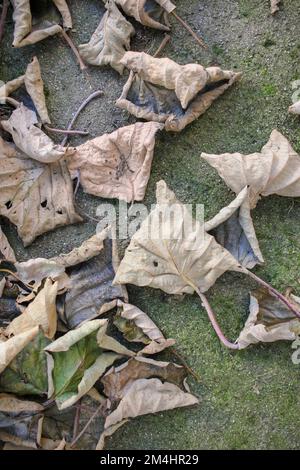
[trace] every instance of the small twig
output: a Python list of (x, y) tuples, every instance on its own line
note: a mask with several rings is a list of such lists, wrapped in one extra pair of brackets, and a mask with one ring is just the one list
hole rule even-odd
[(53, 128), (46, 124), (44, 124), (45, 129), (49, 132), (51, 133), (55, 133), (69, 135), (80, 135), (84, 136), (89, 135), (89, 132), (86, 131), (76, 130), (61, 129)]
[(175, 11), (172, 11), (173, 16), (177, 19), (178, 23), (179, 21), (183, 27), (189, 32), (202, 48), (207, 49), (208, 49), (208, 47), (205, 43), (192, 29)]
[(81, 412), (81, 399), (77, 402), (76, 407), (76, 412), (74, 421), (73, 432), (73, 440), (75, 440), (77, 435), (78, 435), (79, 428), (79, 424)]
[(0, 20), (0, 41), (1, 43), (4, 34), (5, 24), (8, 11), (9, 4), (9, 0), (3, 0), (1, 17)]
[[(67, 130), (71, 130), (77, 119), (82, 110), (95, 98), (103, 95), (103, 91), (99, 90), (95, 92), (94, 92), (86, 99), (84, 101), (80, 106), (73, 117), (69, 124), (67, 128)], [(68, 138), (67, 134), (60, 145), (65, 146), (67, 142)]]
[(153, 57), (158, 57), (163, 50), (171, 39), (171, 36), (169, 35), (165, 35), (165, 36), (159, 47), (155, 53)]
[(70, 445), (71, 448), (75, 446), (75, 445), (82, 436), (86, 431), (92, 422), (100, 412), (102, 407), (103, 407), (103, 403), (102, 402), (99, 406), (88, 421), (81, 431), (77, 436), (72, 442)]
[(72, 50), (77, 59), (78, 62), (81, 70), (83, 70), (87, 69), (87, 67), (83, 61), (75, 45), (69, 35), (62, 29), (61, 34), (69, 46)]
[(200, 378), (198, 374), (190, 367), (186, 361), (178, 351), (174, 347), (170, 347), (170, 352), (174, 354), (180, 361), (184, 367), (189, 373), (190, 375), (194, 377), (194, 379), (198, 382), (200, 382)]

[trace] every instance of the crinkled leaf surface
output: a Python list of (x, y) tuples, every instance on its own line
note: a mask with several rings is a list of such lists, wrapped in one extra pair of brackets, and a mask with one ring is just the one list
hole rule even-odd
[(37, 236), (61, 226), (81, 221), (80, 216), (76, 214), (73, 202), (73, 191), (71, 178), (64, 162), (59, 162), (48, 165), (31, 159), (16, 148), (13, 144), (9, 144), (0, 138), (0, 215), (7, 217), (18, 228), (18, 232), (25, 245), (30, 244)]
[(287, 139), (277, 130), (272, 131), (269, 142), (264, 146), (261, 152), (248, 155), (244, 155), (239, 153), (215, 155), (202, 153), (201, 157), (205, 159), (210, 165), (216, 169), (229, 188), (238, 194), (245, 186), (249, 186), (250, 190), (250, 203), (251, 207), (255, 207), (261, 196), (268, 196), (272, 194), (276, 194), (281, 196), (296, 197), (300, 197), (300, 157), (295, 151)]
[[(244, 328), (240, 334), (237, 341), (241, 350), (252, 344), (256, 344), (261, 342), (266, 343), (282, 340), (287, 340), (292, 341), (296, 339), (300, 332), (300, 320), (294, 316), (291, 312), (285, 305), (263, 288), (261, 288), (251, 293), (250, 298), (249, 316)], [(287, 296), (294, 306), (299, 309), (300, 305), (300, 298), (291, 294)]]
[[(49, 340), (44, 335), (41, 331), (33, 337), (14, 358), (0, 375), (0, 391), (12, 393), (19, 395), (46, 395), (48, 390), (47, 367), (46, 355), (43, 349), (49, 344)], [(11, 338), (13, 339), (18, 338), (21, 334)]]
[(257, 264), (261, 264), (264, 262), (263, 258), (256, 235), (251, 216), (249, 198), (249, 191), (246, 186), (239, 194), (233, 202), (223, 209), (211, 220), (205, 223), (205, 230), (215, 237), (216, 241), (229, 251), (238, 261), (241, 265), (249, 269), (253, 268)]
[[(114, 282), (123, 284), (130, 283), (143, 287), (147, 286), (161, 289), (167, 293), (172, 294), (192, 293), (197, 289), (204, 293), (213, 285), (218, 277), (228, 270), (242, 270), (237, 260), (210, 235), (204, 229), (204, 224), (193, 220), (186, 207), (177, 200), (173, 192), (169, 190), (165, 182), (161, 181), (157, 186), (157, 206), (150, 214), (133, 237), (117, 272)], [(170, 220), (170, 210), (173, 216)]]
[(130, 49), (130, 38), (136, 32), (131, 24), (131, 23), (126, 20), (117, 7), (114, 1), (109, 1), (105, 4), (107, 11), (104, 15), (99, 25), (90, 39), (89, 43), (79, 46), (79, 50), (81, 55), (86, 62), (95, 65), (110, 65), (122, 75), (125, 66), (120, 63), (120, 61), (126, 51)]
[(28, 93), (31, 97), (33, 101), (37, 111), (42, 123), (51, 123), (50, 118), (48, 113), (44, 91), (44, 84), (42, 78), (40, 65), (37, 57), (34, 57), (30, 64), (28, 66), (26, 70), (25, 77), (24, 81), (26, 89)]
[(86, 142), (86, 143), (76, 148), (75, 153), (68, 158), (68, 167), (71, 172), (79, 170), (80, 174), (80, 182), (85, 192), (98, 196), (108, 198), (117, 198), (129, 202), (143, 200), (150, 175), (155, 145), (155, 135), (163, 126), (157, 123), (151, 122), (147, 123), (137, 123), (133, 125), (123, 127), (110, 134), (106, 134), (102, 136)]
[(169, 0), (116, 0), (116, 2), (128, 16), (132, 16), (139, 22), (145, 26), (166, 31), (170, 30), (169, 29), (169, 24), (167, 14), (172, 12), (177, 7)]
[(131, 72), (128, 80), (123, 89), (121, 96), (116, 102), (117, 106), (128, 111), (135, 116), (146, 120), (164, 123), (166, 130), (179, 132), (190, 123), (196, 119), (210, 107), (214, 100), (223, 94), (233, 83), (239, 79), (241, 74), (230, 71), (224, 71), (218, 67), (210, 67), (206, 69), (199, 64), (190, 64), (182, 66), (169, 59), (155, 58), (142, 52), (126, 52), (121, 61)]
[(271, 13), (274, 14), (280, 10), (279, 6), (281, 2), (281, 0), (271, 0)]
[(14, 252), (9, 243), (6, 236), (5, 235), (0, 226), (0, 261), (4, 259), (5, 259), (13, 263), (17, 260), (16, 259)]

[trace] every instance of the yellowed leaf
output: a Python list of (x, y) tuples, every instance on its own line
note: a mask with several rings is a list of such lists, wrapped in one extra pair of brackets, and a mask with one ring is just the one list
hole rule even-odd
[(169, 0), (155, 0), (149, 3), (148, 0), (116, 0), (116, 2), (122, 9), (126, 15), (134, 17), (136, 20), (145, 26), (161, 30), (168, 31), (169, 29), (168, 14), (175, 10), (176, 6)]
[(39, 332), (39, 327), (35, 327), (31, 329), (17, 335), (5, 341), (0, 342), (0, 373), (4, 371), (4, 370), (8, 365), (23, 349)]

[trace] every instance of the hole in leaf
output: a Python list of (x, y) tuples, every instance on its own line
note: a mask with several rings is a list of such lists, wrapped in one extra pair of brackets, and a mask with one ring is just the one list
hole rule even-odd
[(6, 202), (5, 205), (8, 210), (12, 207), (12, 203), (10, 200)]
[(44, 208), (48, 207), (47, 206), (47, 199), (45, 199), (45, 200), (41, 202), (41, 206)]

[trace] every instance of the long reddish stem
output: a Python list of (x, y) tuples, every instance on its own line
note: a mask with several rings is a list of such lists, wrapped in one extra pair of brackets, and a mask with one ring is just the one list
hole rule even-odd
[(0, 43), (2, 39), (4, 34), (5, 24), (8, 11), (9, 4), (9, 0), (3, 0), (2, 11), (0, 21)]
[(189, 32), (202, 48), (207, 49), (208, 49), (208, 47), (205, 43), (192, 29), (175, 11), (172, 11), (173, 16), (174, 16), (179, 23)]
[(63, 30), (61, 32), (62, 36), (65, 40), (69, 46), (72, 50), (77, 59), (78, 62), (81, 70), (83, 70), (87, 69), (87, 67), (85, 63), (83, 61), (75, 45), (69, 35)]
[(203, 293), (201, 293), (199, 289), (195, 289), (200, 298), (202, 302), (202, 304), (206, 311), (213, 327), (218, 337), (222, 343), (222, 344), (228, 348), (233, 350), (237, 350), (239, 349), (239, 345), (237, 343), (233, 343), (228, 340), (223, 333), (219, 324), (216, 318), (215, 314), (206, 297)]
[(264, 287), (268, 290), (276, 297), (286, 305), (296, 317), (300, 318), (300, 313), (288, 299), (282, 294), (266, 282), (250, 271), (247, 270), (247, 274), (258, 283)]

